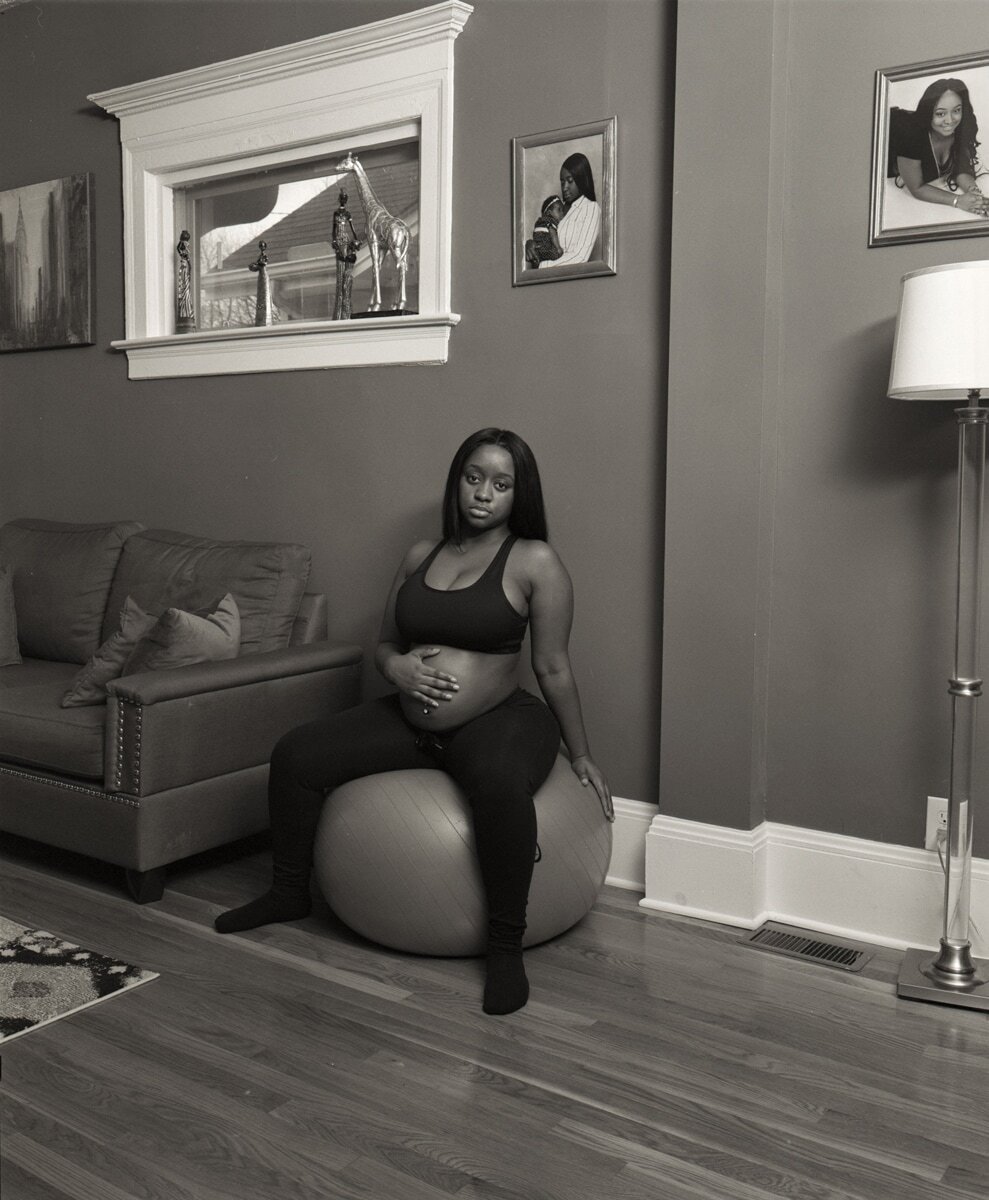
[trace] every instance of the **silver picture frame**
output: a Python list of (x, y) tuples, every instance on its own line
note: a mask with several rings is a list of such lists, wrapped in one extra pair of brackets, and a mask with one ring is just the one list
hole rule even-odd
[[(516, 137), (512, 141), (513, 240), (512, 251), (512, 279), (513, 287), (617, 274), (616, 189), (617, 118), (613, 116), (605, 119), (541, 133)], [(550, 197), (561, 193), (561, 172), (566, 161), (578, 161), (581, 157), (587, 165), (578, 173), (584, 178), (590, 177), (599, 218), (598, 233), (581, 261), (568, 260), (573, 253), (584, 253), (584, 249), (567, 251), (559, 264), (549, 257), (534, 264), (527, 254), (532, 248), (534, 226), (540, 219), (544, 202)], [(564, 231), (567, 212), (559, 222), (560, 233)]]
[[(922, 134), (925, 121), (914, 116), (927, 92), (950, 81), (961, 81), (967, 94), (967, 108), (981, 124), (974, 153), (973, 172), (977, 186), (989, 199), (989, 50), (878, 70), (875, 75), (869, 246), (984, 236), (989, 232), (989, 215), (965, 212), (954, 202), (961, 198), (949, 174), (929, 183), (952, 197), (952, 202), (931, 202), (915, 196), (897, 171), (896, 142), (902, 142), (903, 123), (917, 131), (918, 154), (927, 155)], [(937, 162), (932, 143), (930, 163), (923, 170), (929, 174)]]

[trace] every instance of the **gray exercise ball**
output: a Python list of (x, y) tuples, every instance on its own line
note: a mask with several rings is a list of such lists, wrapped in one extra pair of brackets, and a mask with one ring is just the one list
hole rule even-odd
[[(330, 795), (321, 816), (314, 849), (314, 872), (320, 888), (333, 912), (354, 931), (382, 945), (409, 952), (439, 956), (481, 955), (485, 950), (486, 908), (468, 806), (459, 788), (444, 771), (425, 769), (410, 769), (369, 775), (341, 785)], [(604, 881), (611, 855), (612, 831), (592, 786), (583, 787), (562, 754), (535, 798), (541, 859), (535, 863), (528, 904), (525, 946), (536, 945), (569, 929), (590, 911)]]

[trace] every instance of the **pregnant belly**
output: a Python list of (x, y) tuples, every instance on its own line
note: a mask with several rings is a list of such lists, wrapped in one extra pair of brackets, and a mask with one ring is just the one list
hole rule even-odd
[(438, 653), (425, 659), (427, 666), (454, 676), (459, 686), (449, 701), (440, 700), (437, 708), (430, 707), (429, 716), (423, 713), (424, 704), (404, 694), (400, 696), (402, 710), (407, 720), (415, 727), (439, 731), (459, 726), (495, 707), (513, 693), (517, 685), (518, 654), (495, 655), (449, 647), (441, 647)]

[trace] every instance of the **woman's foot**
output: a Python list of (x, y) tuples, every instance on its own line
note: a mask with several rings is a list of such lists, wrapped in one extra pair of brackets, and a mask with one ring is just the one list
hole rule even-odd
[(491, 1015), (504, 1015), (518, 1010), (526, 1004), (529, 996), (529, 985), (524, 968), (521, 950), (513, 951), (490, 950), (487, 959), (487, 974), (482, 1007), (484, 1012)]
[(281, 896), (270, 890), (260, 897), (244, 906), (230, 910), (218, 916), (213, 923), (219, 933), (231, 933), (244, 931), (268, 924), (292, 921), (308, 916), (311, 910), (311, 899), (308, 893), (300, 895)]

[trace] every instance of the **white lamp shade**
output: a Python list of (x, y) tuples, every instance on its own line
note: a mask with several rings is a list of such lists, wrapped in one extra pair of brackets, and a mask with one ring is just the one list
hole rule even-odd
[(903, 278), (887, 395), (893, 398), (927, 400), (967, 400), (972, 389), (982, 389), (989, 399), (989, 261), (976, 261), (937, 266), (908, 273)]

